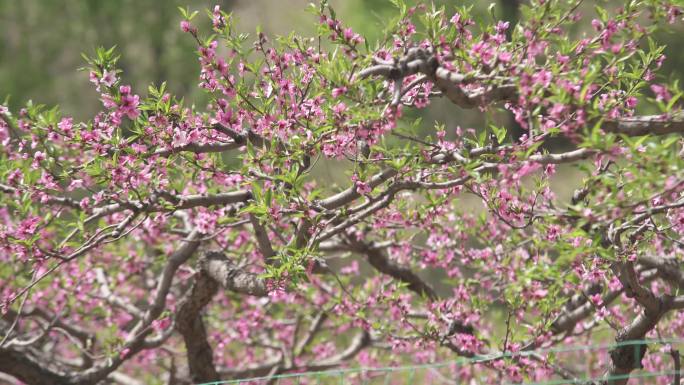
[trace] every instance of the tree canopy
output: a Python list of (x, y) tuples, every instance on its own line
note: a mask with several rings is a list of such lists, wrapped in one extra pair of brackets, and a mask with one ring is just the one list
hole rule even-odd
[[(86, 73), (102, 106), (92, 119), (80, 122), (54, 108), (31, 103), (15, 112), (0, 104), (0, 371), (26, 384), (168, 383), (183, 384), (327, 369), (358, 364), (368, 366), (437, 362), (462, 357), (490, 357), (472, 365), (452, 368), (448, 376), (463, 383), (494, 384), (559, 379), (568, 383), (626, 384), (637, 369), (679, 372), (679, 354), (627, 341), (684, 336), (684, 273), (681, 269), (684, 225), (684, 127), (679, 86), (661, 68), (666, 59), (657, 34), (683, 22), (681, 7), (673, 0), (630, 0), (606, 9), (587, 0), (531, 0), (520, 5), (517, 23), (471, 13), (471, 7), (391, 2), (394, 10), (378, 40), (371, 41), (347, 26), (325, 0), (309, 6), (317, 28), (314, 36), (249, 34), (237, 29), (232, 16), (217, 6), (207, 12), (211, 30), (199, 28), (199, 12), (180, 8), (179, 27), (196, 47), (201, 68), (198, 85), (209, 102), (199, 104), (168, 92), (166, 84), (129, 85), (115, 49), (101, 48), (86, 58)], [(522, 353), (558, 345), (616, 342), (614, 347), (577, 361)], [(428, 134), (416, 112), (446, 102), (450, 116), (431, 125)], [(481, 115), (479, 126), (462, 126), (458, 117), (470, 109)], [(671, 384), (673, 376), (660, 376), (659, 384)], [(567, 177), (571, 166), (583, 177)]]

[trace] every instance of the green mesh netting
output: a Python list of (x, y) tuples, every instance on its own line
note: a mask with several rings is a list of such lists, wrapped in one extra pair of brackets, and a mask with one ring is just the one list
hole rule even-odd
[[(485, 372), (478, 364), (516, 357), (545, 357), (553, 364), (557, 363), (569, 369), (576, 367), (579, 360), (587, 357), (587, 351), (605, 351), (622, 346), (634, 346), (635, 360), (639, 360), (641, 349), (649, 349), (650, 355), (667, 355), (661, 358), (673, 368), (667, 371), (648, 371), (644, 369), (633, 371), (630, 375), (614, 376), (607, 378), (602, 375), (590, 376), (586, 373), (575, 373), (576, 378), (571, 379), (563, 378), (556, 374), (554, 378), (541, 381), (509, 382), (503, 377), (497, 382), (503, 385), (545, 385), (586, 384), (600, 380), (616, 380), (631, 378), (629, 384), (656, 384), (656, 379), (672, 379), (675, 374), (674, 364), (667, 351), (658, 351), (657, 346), (684, 344), (684, 339), (647, 339), (626, 341), (615, 344), (602, 344), (583, 346), (567, 346), (510, 353), (478, 356), (471, 358), (462, 358), (446, 362), (416, 365), (385, 367), (356, 367), (314, 372), (289, 373), (260, 377), (212, 382), (199, 385), (217, 385), (230, 384), (253, 385), (336, 385), (348, 384), (371, 385), (379, 384), (390, 385), (433, 384), (468, 385), (478, 385), (478, 371)], [(469, 371), (468, 375), (459, 379), (459, 368)], [(596, 362), (596, 369), (606, 368), (605, 362)]]

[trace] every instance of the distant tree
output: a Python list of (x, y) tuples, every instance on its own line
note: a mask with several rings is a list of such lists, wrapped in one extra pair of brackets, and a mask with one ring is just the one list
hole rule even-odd
[[(663, 48), (651, 36), (682, 19), (681, 9), (666, 0), (632, 0), (615, 10), (581, 8), (583, 1), (537, 0), (521, 6), (519, 22), (474, 19), (466, 6), (452, 10), (392, 0), (397, 10), (378, 42), (367, 41), (342, 23), (325, 1), (310, 8), (319, 20), (315, 38), (250, 36), (236, 30), (231, 16), (217, 7), (210, 11), (212, 34), (200, 32), (193, 12), (183, 9), (180, 27), (197, 46), (201, 68), (199, 85), (212, 101), (204, 108), (170, 94), (163, 82), (141, 94), (125, 82), (114, 49), (100, 49), (88, 60), (89, 74), (103, 107), (90, 121), (78, 122), (54, 108), (31, 104), (16, 112), (0, 105), (0, 300), (0, 371), (28, 384), (167, 383), (183, 384), (326, 369), (357, 363), (366, 366), (443, 361), (459, 357), (480, 357), (478, 364), (450, 368), (450, 378), (472, 384), (555, 380), (560, 383), (626, 384), (636, 369), (679, 373), (679, 354), (643, 345), (644, 338), (684, 336), (684, 276), (681, 268), (684, 225), (684, 126), (678, 85), (662, 82)], [(419, 123), (405, 118), (408, 111), (427, 108), (436, 98), (483, 113), (484, 127), (458, 127), (459, 115), (437, 124), (429, 136), (415, 134)], [(586, 353), (586, 360), (565, 360), (529, 351), (570, 344), (618, 342), (609, 350)], [(582, 181), (562, 176), (563, 187), (575, 190), (571, 197), (556, 196), (550, 185), (558, 165), (575, 165), (586, 175)], [(494, 121), (500, 112), (510, 110), (525, 134), (516, 139)], [(344, 187), (329, 186), (321, 176), (329, 163), (346, 173)], [(547, 153), (542, 146), (551, 138), (563, 138), (575, 146), (565, 152)], [(583, 20), (592, 27), (576, 39), (567, 32)], [(662, 385), (680, 381), (677, 374), (653, 379)], [(350, 376), (345, 382), (362, 383), (364, 376)]]

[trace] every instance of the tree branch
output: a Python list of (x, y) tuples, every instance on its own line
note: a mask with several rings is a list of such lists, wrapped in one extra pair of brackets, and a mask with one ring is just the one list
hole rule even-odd
[[(436, 85), (451, 102), (463, 108), (472, 108), (489, 103), (507, 100), (514, 100), (518, 95), (518, 91), (511, 78), (492, 77), (455, 73), (440, 64), (435, 54), (431, 48), (426, 49), (415, 47), (408, 50), (405, 56), (391, 62), (384, 62), (360, 71), (358, 77), (380, 76), (392, 80), (400, 79), (419, 73), (423, 74)], [(615, 120), (604, 121), (601, 126), (604, 131), (634, 136), (653, 135), (663, 135), (675, 133), (684, 133), (684, 121), (679, 117), (663, 115), (626, 117)], [(482, 83), (481, 87), (474, 91), (467, 91), (460, 86), (476, 82)]]
[(50, 368), (45, 362), (40, 361), (27, 351), (20, 351), (12, 349), (0, 348), (0, 372), (6, 373), (11, 375), (23, 382), (32, 385), (69, 385), (74, 383), (67, 373)]
[(409, 268), (398, 264), (390, 260), (381, 249), (375, 247), (371, 244), (367, 244), (348, 237), (347, 239), (353, 251), (366, 255), (368, 262), (378, 271), (384, 274), (392, 277), (408, 285), (408, 289), (418, 294), (426, 297), (432, 300), (436, 300), (438, 296), (434, 289), (429, 285), (419, 276)]
[(266, 229), (261, 223), (259, 219), (255, 215), (250, 213), (249, 216), (250, 223), (252, 224), (259, 249), (263, 257), (267, 264), (274, 264), (274, 257), (276, 254), (273, 248)]
[(207, 333), (202, 318), (201, 311), (211, 300), (218, 290), (218, 284), (203, 271), (195, 273), (194, 282), (189, 294), (179, 304), (175, 319), (175, 328), (182, 335), (186, 348), (191, 380), (195, 383), (218, 381), (220, 378), (213, 363), (213, 350), (207, 339)]
[(246, 272), (241, 268), (229, 261), (224, 254), (220, 252), (211, 251), (206, 253), (199, 263), (200, 268), (203, 273), (215, 281), (222, 287), (227, 290), (237, 293), (262, 297), (268, 295), (268, 289), (266, 281), (255, 274)]
[(604, 131), (623, 134), (630, 136), (657, 135), (664, 135), (674, 133), (684, 133), (684, 120), (679, 120), (675, 117), (670, 117), (663, 115), (650, 115), (645, 116), (640, 116), (624, 118), (617, 121), (606, 121), (601, 126)]

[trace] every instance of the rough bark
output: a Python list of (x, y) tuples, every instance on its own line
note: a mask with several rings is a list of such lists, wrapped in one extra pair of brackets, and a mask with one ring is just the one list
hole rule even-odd
[(32, 385), (69, 385), (74, 384), (66, 373), (51, 369), (43, 362), (34, 357), (28, 352), (4, 348), (0, 348), (0, 372), (9, 374), (23, 382)]
[(205, 254), (198, 263), (199, 271), (195, 274), (193, 285), (189, 293), (180, 303), (175, 320), (175, 328), (183, 337), (187, 352), (187, 357), (191, 380), (196, 383), (218, 381), (220, 376), (213, 362), (213, 350), (207, 339), (207, 332), (202, 317), (202, 311), (208, 304), (221, 287), (227, 290), (237, 293), (256, 296), (264, 296), (268, 294), (266, 282), (255, 274), (247, 272), (234, 264), (221, 252), (211, 251)]
[(175, 325), (176, 329), (182, 336), (185, 343), (188, 363), (192, 382), (199, 383), (215, 381), (220, 379), (213, 362), (213, 350), (207, 340), (207, 334), (201, 315), (202, 310), (211, 300), (218, 290), (218, 284), (201, 270), (195, 275), (194, 282), (189, 295), (185, 297), (179, 306), (176, 316)]

